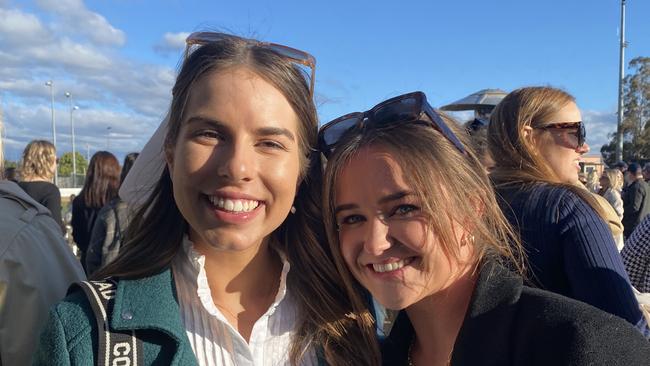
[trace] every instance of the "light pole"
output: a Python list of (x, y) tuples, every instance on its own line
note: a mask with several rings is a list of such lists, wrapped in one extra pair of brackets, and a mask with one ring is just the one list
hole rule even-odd
[[(50, 88), (51, 100), (51, 113), (52, 135), (52, 141), (56, 151), (56, 134), (55, 119), (54, 100), (53, 95), (54, 97), (53, 88), (53, 82), (51, 79), (44, 84)], [(55, 169), (54, 184), (58, 186), (58, 169), (59, 168)]]
[(616, 141), (616, 161), (619, 162), (623, 160), (623, 125), (622, 127), (623, 119), (623, 92), (624, 70), (624, 50), (626, 46), (625, 37), (625, 6), (626, 0), (621, 0), (621, 28), (620, 39), (619, 62), (619, 74), (618, 97), (618, 111)]
[(76, 188), (76, 173), (77, 175), (76, 166), (76, 156), (75, 135), (74, 128), (73, 111), (79, 108), (77, 106), (73, 106), (72, 101), (72, 96), (70, 92), (65, 92), (65, 96), (69, 99), (70, 113), (71, 136), (72, 142), (72, 162), (73, 166), (72, 185), (73, 188)]
[(111, 126), (107, 127), (107, 151), (110, 150), (110, 141), (111, 127), (109, 127)]

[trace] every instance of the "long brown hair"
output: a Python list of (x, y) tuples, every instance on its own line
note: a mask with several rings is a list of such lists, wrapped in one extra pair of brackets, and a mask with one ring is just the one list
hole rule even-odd
[[(310, 347), (321, 347), (328, 364), (339, 365), (377, 364), (368, 357), (368, 347), (375, 344), (351, 324), (356, 321), (346, 315), (351, 313), (352, 306), (346, 294), (326, 243), (320, 208), (322, 180), (318, 157), (310, 148), (316, 144), (318, 125), (316, 110), (303, 72), (289, 60), (266, 48), (241, 40), (227, 38), (199, 47), (184, 61), (173, 88), (168, 127), (164, 149), (166, 154), (173, 152), (190, 93), (194, 84), (207, 75), (234, 67), (246, 67), (274, 86), (286, 97), (299, 119), (298, 137), (301, 154), (300, 182), (295, 201), (296, 213), (289, 216), (272, 234), (272, 241), (278, 243), (286, 255), (291, 266), (287, 281), (299, 308), (297, 332), (290, 350), (291, 364), (298, 364)], [(174, 200), (169, 170), (165, 167), (159, 180), (148, 199), (134, 216), (126, 236), (124, 247), (117, 259), (95, 275), (96, 278), (116, 277), (139, 278), (152, 275), (168, 268), (175, 255), (179, 252), (188, 224), (181, 214)]]
[(107, 151), (97, 151), (91, 158), (86, 175), (85, 181), (81, 191), (79, 194), (83, 199), (87, 207), (100, 208), (117, 196), (120, 182), (120, 166), (116, 157), (111, 153)]
[(495, 164), (491, 173), (491, 177), (496, 187), (523, 186), (540, 182), (547, 183), (564, 187), (577, 195), (589, 204), (598, 214), (602, 219), (607, 216), (598, 203), (591, 195), (589, 191), (574, 185), (562, 182), (538, 150), (532, 140), (524, 136), (524, 127), (537, 127), (549, 122), (550, 117), (568, 104), (575, 101), (574, 97), (562, 90), (550, 87), (524, 87), (516, 90), (508, 94), (496, 107), (492, 113), (488, 130), (488, 148)]
[(470, 244), (474, 246), (476, 265), (488, 258), (498, 261), (523, 274), (525, 268), (523, 251), (517, 236), (500, 210), (485, 170), (468, 142), (468, 137), (452, 119), (443, 114), (443, 118), (467, 148), (467, 155), (463, 154), (440, 133), (427, 125), (417, 124), (402, 124), (395, 128), (383, 129), (367, 129), (360, 133), (344, 136), (327, 162), (324, 178), (323, 213), (329, 242), (338, 270), (342, 273), (348, 294), (353, 300), (358, 317), (364, 319), (368, 318), (368, 311), (359, 295), (362, 286), (352, 277), (341, 255), (335, 213), (336, 192), (335, 187), (340, 176), (348, 164), (362, 148), (373, 146), (387, 149), (408, 178), (410, 187), (422, 205), (422, 211), (427, 217), (428, 227), (437, 237), (444, 253), (458, 259), (460, 246), (453, 230), (452, 222), (460, 223), (471, 235)]

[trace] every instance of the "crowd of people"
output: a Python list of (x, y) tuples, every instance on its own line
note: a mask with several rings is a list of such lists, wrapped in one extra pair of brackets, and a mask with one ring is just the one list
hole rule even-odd
[(306, 52), (285, 46), (221, 33), (197, 32), (187, 37), (187, 49), (173, 88), (169, 114), (140, 154), (127, 154), (121, 167), (114, 154), (102, 150), (92, 156), (81, 192), (70, 202), (72, 235), (80, 256), (76, 258), (64, 241), (65, 222), (59, 190), (52, 182), (57, 163), (55, 147), (47, 141), (32, 141), (26, 146), (15, 183), (4, 176), (0, 188), (0, 365), (168, 364), (203, 365), (644, 365), (650, 363), (650, 315), (637, 300), (640, 293), (650, 292), (650, 185), (650, 164), (622, 164), (582, 177), (580, 161), (589, 148), (585, 124), (573, 95), (553, 87), (525, 87), (510, 92), (495, 106), (482, 110), (482, 119), (462, 124), (431, 106), (422, 91), (386, 99), (367, 111), (348, 113), (319, 127), (314, 98), (315, 58)]

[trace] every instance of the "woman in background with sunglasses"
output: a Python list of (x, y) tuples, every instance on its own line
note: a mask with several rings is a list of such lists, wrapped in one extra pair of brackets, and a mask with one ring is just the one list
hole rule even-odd
[[(130, 174), (138, 174), (139, 165), (154, 165), (164, 157), (165, 163), (152, 191), (131, 222), (120, 256), (93, 276), (99, 280), (110, 278), (117, 281), (113, 308), (106, 314), (111, 330), (125, 332), (132, 341), (103, 352), (95, 347), (116, 334), (104, 335), (92, 315), (89, 303), (81, 291), (74, 291), (52, 311), (36, 360), (36, 364), (111, 364), (115, 357), (141, 353), (137, 364), (218, 365), (375, 365), (373, 332), (360, 332), (361, 319), (348, 316), (353, 310), (343, 289), (343, 284), (329, 256), (320, 212), (321, 166), (314, 150), (317, 138), (317, 115), (313, 100), (313, 56), (291, 48), (217, 33), (196, 33), (189, 36), (186, 57), (175, 83), (164, 142), (153, 137), (156, 148), (146, 147)], [(297, 64), (312, 68), (311, 85)], [(156, 157), (146, 156), (148, 150)]]
[[(367, 112), (346, 115), (324, 126), (319, 133), (319, 148), (328, 158), (324, 180), (324, 217), (331, 247), (337, 266), (346, 280), (348, 293), (356, 304), (363, 303), (358, 297), (365, 287), (381, 305), (393, 310), (402, 310), (382, 347), (385, 365), (545, 365), (638, 365), (650, 358), (650, 345), (633, 327), (622, 320), (585, 304), (552, 293), (522, 286), (523, 251), (499, 207), (485, 171), (475, 153), (467, 145), (467, 137), (455, 122), (435, 112), (428, 104), (422, 93), (412, 93), (385, 101)], [(359, 309), (359, 318), (370, 311)]]
[(518, 229), (529, 260), (530, 279), (534, 285), (587, 303), (625, 319), (646, 335), (650, 334), (635, 297), (612, 235), (604, 220), (607, 215), (592, 194), (578, 184), (581, 157), (590, 150), (585, 141), (585, 126), (573, 97), (564, 91), (548, 87), (529, 87), (513, 91), (500, 102), (493, 112), (488, 130), (488, 145), (495, 162), (491, 175), (499, 196), (502, 209), (511, 224)]

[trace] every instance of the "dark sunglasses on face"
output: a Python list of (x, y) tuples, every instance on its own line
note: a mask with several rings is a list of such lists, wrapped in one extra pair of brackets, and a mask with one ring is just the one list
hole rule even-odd
[[(340, 139), (350, 131), (362, 131), (369, 128), (385, 128), (407, 123), (421, 123), (428, 124), (438, 131), (458, 149), (461, 153), (465, 154), (466, 150), (461, 142), (441, 117), (429, 104), (424, 93), (420, 92), (412, 92), (383, 101), (367, 111), (350, 113), (335, 119), (329, 122), (320, 128), (318, 138), (319, 149), (327, 158), (331, 155)], [(430, 120), (422, 119), (424, 113)]]
[(310, 69), (310, 94), (313, 98), (314, 89), (316, 60), (311, 54), (294, 48), (278, 44), (267, 42), (263, 42), (236, 36), (229, 34), (214, 32), (196, 32), (189, 35), (186, 40), (185, 58), (187, 58), (195, 46), (199, 46), (228, 39), (233, 39), (242, 41), (260, 47), (268, 49), (294, 62), (307, 67)]
[[(572, 142), (570, 145), (576, 149), (582, 148), (586, 141), (586, 129), (584, 124), (581, 120), (576, 122), (570, 122), (554, 123), (538, 127), (535, 128), (545, 130), (553, 129), (554, 130), (577, 129), (575, 136), (577, 137), (577, 141)], [(575, 142), (575, 146), (572, 145)]]

